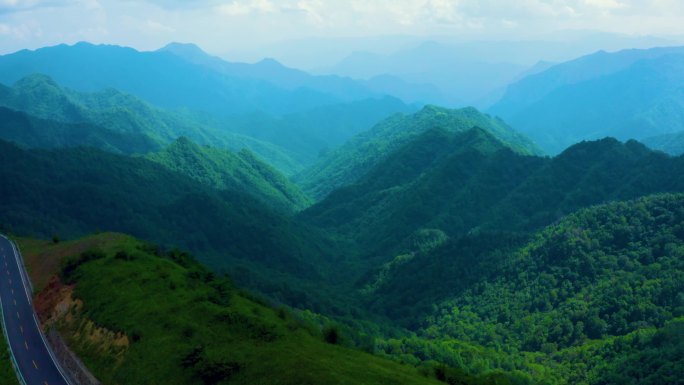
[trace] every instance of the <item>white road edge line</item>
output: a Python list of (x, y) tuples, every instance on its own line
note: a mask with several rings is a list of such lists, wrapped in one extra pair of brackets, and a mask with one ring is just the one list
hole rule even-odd
[(8, 241), (12, 247), (22, 280), (25, 292), (27, 296), (28, 302), (31, 306), (33, 318), (35, 324), (42, 341), (55, 366), (62, 377), (67, 384), (71, 385), (71, 382), (68, 380), (61, 367), (48, 344), (36, 316), (35, 310), (33, 309), (32, 302), (32, 298), (30, 294), (29, 296), (28, 290), (24, 276), (23, 265), (20, 260), (19, 255), (15, 247), (13, 242), (8, 238), (3, 235), (0, 235)]
[(14, 370), (19, 382), (23, 385), (27, 385), (27, 384), (20, 370), (12, 349), (5, 321), (3, 309), (2, 299), (0, 297), (0, 317), (2, 322), (2, 326), (4, 337), (7, 343), (7, 347), (10, 354), (11, 359)]
[(9, 239), (7, 237), (3, 236), (10, 244), (14, 255), (22, 282), (22, 286), (26, 295), (29, 304), (32, 306), (32, 296), (29, 291), (27, 283), (27, 279), (24, 275), (23, 268), (23, 264), (20, 259), (13, 242)]

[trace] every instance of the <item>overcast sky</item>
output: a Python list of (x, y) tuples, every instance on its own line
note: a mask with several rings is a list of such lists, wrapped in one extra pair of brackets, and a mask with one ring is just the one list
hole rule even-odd
[(0, 54), (21, 49), (81, 41), (127, 45), (140, 49), (155, 49), (171, 41), (194, 42), (211, 52), (219, 54), (242, 51), (282, 40), (312, 37), (361, 37), (387, 35), (450, 36), (475, 39), (540, 38), (555, 30), (593, 30), (636, 35), (684, 35), (684, 1), (677, 0), (336, 0), (29, 0), (0, 0)]

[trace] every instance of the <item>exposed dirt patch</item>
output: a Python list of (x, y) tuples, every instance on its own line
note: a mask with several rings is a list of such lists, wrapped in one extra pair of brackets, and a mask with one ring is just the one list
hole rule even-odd
[(86, 344), (91, 348), (118, 356), (122, 355), (127, 349), (130, 343), (126, 334), (112, 331), (98, 326), (83, 315), (83, 302), (73, 297), (74, 285), (64, 285), (57, 276), (52, 276), (44, 289), (35, 298), (34, 305), (43, 326), (47, 329), (55, 326), (67, 340), (80, 344)]
[(73, 300), (72, 296), (73, 290), (73, 286), (64, 285), (57, 276), (52, 276), (47, 285), (42, 291), (38, 293), (34, 299), (34, 306), (38, 315), (39, 319), (43, 325), (49, 326), (53, 324), (61, 318), (65, 317), (69, 310), (78, 306), (77, 301)]

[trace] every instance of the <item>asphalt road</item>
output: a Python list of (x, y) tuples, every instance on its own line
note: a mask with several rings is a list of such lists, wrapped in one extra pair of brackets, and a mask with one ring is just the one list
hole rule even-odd
[(30, 297), (30, 290), (21, 272), (19, 255), (11, 243), (4, 237), (0, 235), (0, 297), (5, 325), (10, 347), (20, 372), (26, 385), (69, 385), (69, 383), (61, 373), (58, 365), (53, 358), (40, 330)]

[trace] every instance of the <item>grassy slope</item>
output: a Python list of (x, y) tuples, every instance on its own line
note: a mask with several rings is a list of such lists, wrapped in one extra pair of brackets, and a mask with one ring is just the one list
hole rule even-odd
[[(28, 263), (31, 276), (40, 288), (50, 273), (83, 250), (97, 248), (105, 257), (80, 264), (66, 279), (75, 283), (75, 296), (84, 302), (83, 312), (75, 312), (82, 320), (89, 319), (101, 327), (126, 334), (131, 342), (123, 354), (115, 357), (114, 352), (100, 349), (82, 334), (78, 338), (67, 322), (60, 325), (71, 345), (97, 377), (105, 384), (156, 384), (229, 383), (208, 380), (206, 374), (218, 368), (232, 368), (230, 384), (433, 384), (414, 369), (357, 351), (324, 343), (319, 335), (285, 312), (280, 312), (255, 302), (237, 291), (228, 283), (215, 278), (190, 260), (178, 255), (175, 261), (166, 256), (155, 256), (150, 247), (130, 237), (117, 234), (105, 233), (78, 240), (57, 244), (25, 239), (19, 241)], [(200, 346), (203, 353), (196, 355), (196, 363), (185, 368), (181, 362)], [(127, 260), (113, 257), (121, 250), (128, 256)]]

